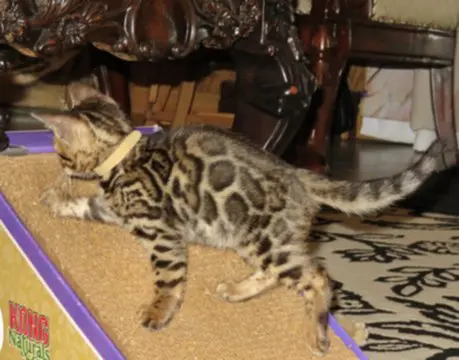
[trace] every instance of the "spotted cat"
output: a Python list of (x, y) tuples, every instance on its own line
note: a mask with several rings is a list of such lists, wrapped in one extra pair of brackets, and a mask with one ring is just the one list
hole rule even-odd
[(331, 299), (330, 284), (326, 269), (310, 255), (308, 235), (315, 215), (323, 204), (342, 211), (361, 215), (384, 208), (414, 191), (436, 168), (436, 158), (444, 147), (437, 141), (422, 159), (407, 170), (392, 177), (356, 183), (330, 180), (324, 176), (293, 167), (231, 132), (209, 126), (193, 125), (144, 136), (135, 130), (114, 100), (83, 84), (73, 83), (68, 88), (69, 111), (62, 114), (35, 114), (55, 135), (55, 149), (65, 173), (69, 176), (84, 178), (99, 178), (101, 192), (94, 197), (71, 198), (58, 188), (49, 189), (44, 199), (54, 215), (100, 221), (122, 226), (134, 234), (147, 250), (157, 278), (154, 285), (155, 298), (142, 314), (142, 325), (157, 331), (169, 323), (183, 302), (187, 275), (187, 243), (196, 243), (235, 251), (254, 268), (254, 273), (237, 283), (221, 282), (215, 291), (226, 301), (237, 302), (247, 300), (281, 284), (293, 289), (302, 295), (308, 320), (308, 344), (313, 350), (323, 354), (328, 351), (327, 316)]

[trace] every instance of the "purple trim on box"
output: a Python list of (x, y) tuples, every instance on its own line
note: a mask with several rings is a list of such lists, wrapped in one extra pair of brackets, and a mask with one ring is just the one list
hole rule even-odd
[(330, 313), (329, 318), (329, 325), (337, 336), (341, 339), (345, 346), (351, 350), (358, 358), (360, 360), (368, 360), (367, 356), (355, 342), (353, 339)]
[(0, 191), (0, 217), (18, 245), (28, 258), (34, 267), (65, 309), (69, 314), (88, 340), (94, 347), (103, 359), (118, 360), (124, 360), (125, 358), (120, 351), (107, 335), (85, 305), (72, 289), (58, 269), (54, 266), (45, 253), (24, 226), (13, 209), (7, 201), (4, 195)]
[[(9, 139), (12, 146), (19, 146), (23, 147), (27, 149), (29, 153), (49, 153), (53, 152), (53, 133), (49, 130), (35, 130), (33, 131), (7, 131), (6, 133)], [(158, 131), (161, 128), (157, 126), (150, 126), (148, 127), (145, 126), (136, 128), (144, 134), (150, 134)]]
[(45, 153), (53, 151), (53, 136), (51, 131), (45, 130), (40, 130), (38, 131), (6, 131), (6, 134), (8, 137), (12, 146), (20, 146), (27, 149), (31, 153)]
[[(47, 283), (75, 321), (104, 359), (125, 359), (84, 305), (70, 287), (57, 269), (51, 263), (38, 245), (17, 217), (2, 194), (0, 192), (0, 208), (1, 218), (24, 251)], [(53, 153), (52, 132), (48, 130), (40, 131), (11, 131), (7, 133), (12, 145), (25, 147), (31, 153)], [(329, 326), (350, 350), (361, 360), (368, 360), (368, 358), (347, 332), (341, 326), (330, 313), (329, 318)], [(142, 133), (149, 134), (161, 130), (157, 125), (152, 127), (137, 127)], [(56, 291), (50, 284), (51, 282), (56, 289)], [(111, 355), (106, 358), (105, 354)], [(57, 295), (63, 293), (62, 297)], [(2, 211), (3, 207), (7, 211)]]

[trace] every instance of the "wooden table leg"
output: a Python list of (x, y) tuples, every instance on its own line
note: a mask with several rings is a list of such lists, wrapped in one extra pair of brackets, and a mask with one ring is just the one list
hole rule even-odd
[(330, 143), (331, 132), (337, 94), (343, 72), (350, 54), (350, 45), (351, 33), (350, 24), (345, 21), (335, 23), (327, 22), (328, 17), (336, 15), (345, 10), (343, 3), (326, 0), (319, 2), (314, 0), (310, 16), (300, 17), (298, 21), (299, 34), (306, 54), (311, 63), (312, 70), (317, 79), (321, 92), (322, 101), (317, 110), (313, 127), (308, 130), (305, 144), (299, 146), (297, 164), (300, 166), (304, 165), (312, 170), (320, 172), (326, 172), (328, 168), (326, 164), (328, 151)]

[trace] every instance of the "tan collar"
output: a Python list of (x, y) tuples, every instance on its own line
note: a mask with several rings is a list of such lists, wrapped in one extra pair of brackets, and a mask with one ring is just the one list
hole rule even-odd
[(139, 130), (134, 130), (128, 135), (124, 138), (118, 146), (108, 158), (98, 166), (94, 169), (95, 173), (103, 177), (109, 174), (109, 172), (123, 160), (139, 141), (141, 138), (142, 134)]

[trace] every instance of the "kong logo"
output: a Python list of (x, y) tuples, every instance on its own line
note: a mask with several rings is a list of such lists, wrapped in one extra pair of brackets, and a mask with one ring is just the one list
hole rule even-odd
[(22, 359), (27, 360), (50, 360), (49, 343), (49, 321), (47, 317), (19, 304), (9, 301), (9, 317), (8, 340), (9, 345), (15, 348), (20, 352)]

